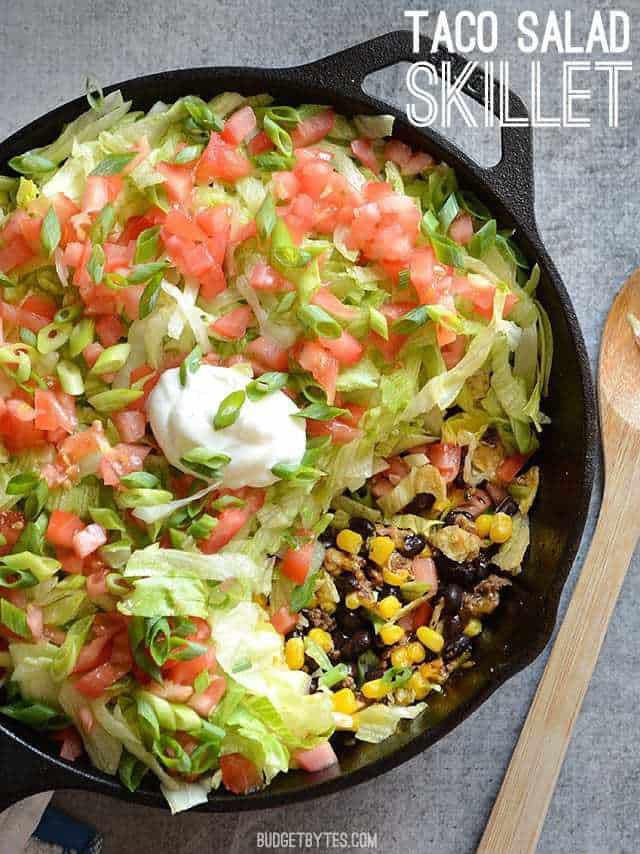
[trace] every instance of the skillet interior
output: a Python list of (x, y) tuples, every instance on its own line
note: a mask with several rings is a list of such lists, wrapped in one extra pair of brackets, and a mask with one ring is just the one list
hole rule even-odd
[[(474, 190), (496, 215), (501, 227), (515, 227), (517, 240), (530, 260), (539, 262), (542, 273), (538, 294), (549, 314), (554, 334), (555, 350), (550, 393), (544, 409), (553, 421), (544, 433), (543, 448), (536, 461), (541, 467), (541, 491), (531, 514), (532, 542), (524, 570), (513, 591), (481, 637), (477, 666), (452, 680), (444, 696), (431, 700), (427, 712), (380, 745), (360, 744), (341, 753), (340, 768), (312, 775), (294, 772), (278, 778), (266, 791), (241, 798), (215, 792), (200, 810), (227, 811), (261, 808), (318, 796), (371, 778), (400, 763), (436, 742), (465, 718), (503, 682), (535, 659), (551, 637), (562, 588), (569, 572), (582, 533), (593, 482), (596, 439), (594, 395), (583, 341), (571, 303), (557, 272), (542, 245), (533, 216), (532, 188), (526, 171), (511, 176), (514, 183), (509, 198), (494, 189), (491, 171), (483, 172), (462, 153), (432, 130), (420, 131), (408, 124), (401, 113), (353, 88), (353, 76), (346, 86), (343, 60), (351, 53), (346, 51), (335, 60), (335, 75), (326, 60), (296, 69), (194, 69), (148, 76), (118, 85), (126, 99), (133, 98), (133, 109), (148, 109), (158, 99), (170, 102), (191, 92), (207, 99), (224, 90), (236, 90), (248, 94), (268, 91), (283, 103), (317, 102), (329, 104), (345, 114), (384, 112), (397, 116), (395, 136), (442, 159), (455, 168), (462, 186)], [(160, 807), (165, 800), (149, 780), (132, 796), (117, 781), (94, 768), (85, 760), (70, 766), (57, 758), (55, 744), (18, 724), (2, 718), (0, 730), (26, 749), (12, 749), (13, 761), (5, 765), (3, 786), (6, 802), (48, 788), (83, 788)], [(13, 155), (53, 140), (65, 124), (87, 108), (83, 98), (58, 108), (15, 134), (0, 147), (0, 170)], [(401, 35), (392, 33), (376, 41)]]

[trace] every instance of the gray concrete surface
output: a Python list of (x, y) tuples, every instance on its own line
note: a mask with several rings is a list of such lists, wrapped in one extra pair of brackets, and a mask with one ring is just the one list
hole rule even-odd
[[(153, 4), (123, 0), (25, 0), (19, 5), (0, 0), (0, 78), (3, 82), (0, 138), (56, 105), (80, 94), (87, 71), (105, 83), (162, 69), (210, 64), (291, 65), (330, 53), (371, 36), (404, 26), (403, 3), (396, 0), (265, 1), (157, 0)], [(379, 851), (456, 853), (475, 850), (545, 662), (541, 659), (507, 685), (451, 735), (429, 751), (379, 779), (321, 801), (236, 817), (185, 815), (172, 819), (161, 813), (80, 792), (59, 794), (56, 804), (97, 827), (106, 835), (106, 854), (117, 852), (195, 854), (212, 851), (246, 852), (255, 850), (257, 830), (376, 831)], [(609, 131), (601, 119), (592, 130), (541, 130), (536, 133), (537, 213), (541, 231), (573, 298), (591, 356), (595, 361), (602, 324), (612, 296), (627, 274), (640, 263), (637, 221), (640, 176), (637, 164), (640, 104), (637, 72), (623, 87), (621, 127)], [(640, 591), (640, 561), (637, 556), (627, 579), (573, 738), (540, 843), (540, 854), (594, 854), (635, 851), (640, 837), (640, 765), (638, 747), (640, 624), (637, 607)], [(527, 61), (516, 55), (513, 21), (523, 7), (543, 13), (553, 6), (541, 1), (494, 0), (491, 4), (466, 3), (478, 10), (489, 6), (499, 14), (501, 25), (500, 57), (512, 59), (513, 87), (527, 95)], [(397, 70), (380, 75), (372, 84), (378, 93), (403, 105), (404, 83)], [(478, 157), (496, 146), (491, 133), (471, 131), (454, 134)], [(545, 58), (545, 90), (551, 100), (558, 86), (558, 60)], [(578, 30), (582, 32), (595, 4), (590, 1), (558, 4), (578, 11)], [(597, 6), (640, 13), (639, 0), (604, 1)], [(600, 85), (593, 97), (602, 115), (604, 91)], [(565, 592), (565, 604), (576, 576), (575, 570)], [(632, 46), (633, 59), (640, 61), (637, 46)]]

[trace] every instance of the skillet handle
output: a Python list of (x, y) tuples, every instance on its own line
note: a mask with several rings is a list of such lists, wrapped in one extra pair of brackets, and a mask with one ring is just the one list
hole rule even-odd
[[(401, 62), (429, 61), (442, 77), (444, 62), (450, 62), (452, 82), (456, 81), (467, 65), (466, 59), (441, 47), (432, 54), (432, 40), (420, 34), (420, 50), (418, 54), (413, 52), (413, 33), (407, 29), (387, 33), (296, 69), (313, 85), (337, 89), (354, 98), (362, 100), (364, 79), (372, 73)], [(480, 174), (521, 220), (535, 224), (533, 162), (533, 135), (526, 106), (518, 95), (508, 89), (509, 118), (526, 118), (526, 125), (519, 127), (501, 127), (502, 158), (496, 166), (486, 169), (479, 169)], [(463, 86), (464, 93), (485, 107), (485, 74), (477, 67)], [(500, 95), (498, 83), (494, 81), (493, 113), (500, 118)]]

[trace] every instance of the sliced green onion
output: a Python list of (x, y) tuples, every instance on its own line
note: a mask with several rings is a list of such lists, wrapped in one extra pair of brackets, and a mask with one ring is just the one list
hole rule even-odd
[(322, 675), (318, 680), (319, 686), (330, 688), (344, 680), (349, 675), (350, 671), (346, 664), (342, 663), (339, 663)]
[(101, 244), (97, 243), (93, 245), (91, 254), (87, 263), (87, 271), (92, 280), (97, 284), (101, 283), (103, 279), (106, 260), (105, 252)]
[(72, 326), (70, 323), (58, 326), (53, 322), (40, 329), (37, 335), (37, 351), (43, 355), (46, 355), (61, 348), (69, 339), (72, 331)]
[(140, 471), (125, 475), (120, 478), (120, 483), (129, 488), (145, 488), (154, 489), (159, 485), (160, 481), (154, 474), (144, 471)]
[(187, 385), (188, 376), (197, 372), (201, 364), (202, 352), (199, 346), (196, 346), (187, 356), (180, 365), (179, 374), (180, 381), (182, 386)]
[(291, 416), (296, 417), (305, 418), (310, 420), (323, 421), (331, 420), (337, 417), (345, 415), (349, 415), (349, 411), (335, 406), (330, 406), (325, 403), (313, 403)]
[(69, 337), (69, 354), (71, 358), (76, 358), (89, 344), (93, 342), (95, 334), (95, 323), (93, 319), (89, 317), (83, 317), (73, 328)]
[(143, 319), (149, 315), (155, 308), (161, 290), (162, 280), (162, 272), (152, 277), (146, 285), (139, 303), (139, 318)]
[(109, 155), (101, 161), (98, 164), (90, 173), (91, 176), (110, 176), (119, 174), (133, 159), (138, 152), (119, 153), (114, 153)]
[(317, 336), (325, 338), (336, 339), (340, 337), (342, 333), (342, 328), (338, 322), (327, 312), (319, 306), (312, 304), (302, 305), (298, 310), (297, 315), (301, 323)]
[(228, 395), (222, 400), (214, 417), (213, 424), (215, 430), (223, 429), (233, 424), (239, 416), (241, 408), (246, 398), (245, 391), (241, 389), (233, 392)]
[(22, 155), (14, 157), (9, 160), (8, 164), (14, 171), (24, 175), (37, 175), (46, 173), (56, 168), (56, 164), (47, 158), (32, 152), (28, 152)]
[(388, 340), (388, 324), (387, 319), (384, 314), (372, 306), (369, 306), (369, 322), (371, 330), (377, 334), (385, 340)]
[(115, 511), (109, 508), (89, 508), (89, 513), (94, 522), (100, 525), (106, 530), (126, 531), (124, 523)]
[(118, 371), (125, 365), (130, 354), (130, 347), (129, 343), (120, 343), (107, 348), (101, 352), (90, 371), (94, 374), (99, 375), (109, 373), (114, 373)]
[(140, 398), (143, 394), (143, 390), (138, 390), (119, 388), (98, 393), (88, 398), (88, 402), (96, 411), (106, 414), (119, 411), (123, 409)]
[(173, 162), (177, 165), (183, 165), (192, 162), (200, 157), (204, 148), (204, 145), (194, 144), (196, 145), (187, 146), (179, 151), (176, 155)]
[(265, 116), (263, 126), (265, 132), (278, 151), (286, 157), (290, 157), (293, 152), (293, 144), (290, 134), (268, 116)]
[(138, 284), (146, 282), (158, 273), (163, 272), (167, 266), (167, 261), (157, 261), (137, 265), (132, 271), (127, 278), (128, 284)]
[(6, 599), (0, 599), (0, 622), (15, 634), (21, 637), (26, 638), (30, 637), (31, 633), (27, 623), (27, 615), (25, 611), (15, 606)]
[(160, 226), (153, 226), (142, 231), (138, 236), (135, 249), (134, 260), (134, 265), (143, 265), (153, 260), (158, 254), (159, 238)]
[(50, 206), (46, 214), (43, 219), (40, 232), (40, 239), (42, 247), (46, 256), (50, 257), (59, 244), (61, 237), (61, 227), (54, 207)]
[(254, 402), (275, 391), (285, 386), (288, 380), (288, 374), (281, 372), (268, 372), (263, 374), (248, 384), (245, 389), (246, 395), (249, 400)]
[(277, 218), (275, 204), (272, 194), (268, 191), (261, 206), (256, 215), (256, 224), (258, 235), (263, 239), (268, 239), (275, 225)]
[(62, 388), (64, 392), (73, 396), (79, 396), (83, 394), (84, 390), (84, 382), (81, 371), (76, 364), (68, 360), (61, 359), (56, 366), (56, 371)]
[(116, 217), (115, 207), (111, 204), (107, 204), (100, 212), (91, 229), (90, 236), (93, 244), (102, 244), (109, 235), (115, 225)]

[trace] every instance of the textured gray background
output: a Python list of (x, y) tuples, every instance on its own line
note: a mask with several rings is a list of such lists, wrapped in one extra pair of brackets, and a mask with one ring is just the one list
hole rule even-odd
[[(404, 26), (403, 9), (407, 6), (438, 8), (437, 4), (414, 4), (383, 0), (329, 2), (237, 0), (233, 2), (155, 0), (154, 4), (119, 0), (26, 0), (21, 4), (0, 0), (0, 78), (3, 82), (0, 139), (43, 112), (81, 93), (87, 71), (104, 83), (164, 69), (211, 64), (293, 65), (327, 54), (385, 31)], [(162, 813), (79, 792), (59, 794), (55, 803), (105, 832), (107, 854), (118, 852), (195, 854), (224, 848), (230, 852), (254, 851), (256, 830), (377, 830), (379, 852), (417, 851), (450, 854), (475, 850), (545, 662), (541, 659), (498, 691), (477, 713), (434, 748), (375, 781), (317, 802), (235, 817), (184, 815), (172, 819)], [(623, 84), (621, 128), (609, 131), (600, 117), (593, 130), (542, 130), (536, 132), (537, 213), (542, 234), (573, 298), (592, 359), (596, 358), (601, 326), (613, 294), (630, 271), (640, 264), (637, 223), (639, 89), (637, 73)], [(637, 716), (640, 699), (637, 660), (640, 650), (636, 604), (640, 595), (640, 561), (636, 557), (604, 644), (602, 655), (583, 708), (546, 823), (539, 850), (545, 854), (635, 851), (640, 837), (640, 770)], [(495, 9), (501, 21), (500, 57), (513, 60), (512, 85), (526, 97), (528, 61), (518, 58), (513, 35), (516, 13), (525, 7), (543, 13), (553, 6), (539, 0), (498, 0), (485, 4), (467, 1), (466, 7)], [(371, 87), (388, 99), (404, 105), (404, 82), (398, 70), (379, 75)], [(454, 133), (475, 156), (486, 159), (497, 148), (493, 132)], [(559, 83), (557, 57), (544, 59), (546, 94), (552, 102)], [(589, 2), (556, 4), (579, 11), (579, 32), (597, 4)], [(621, 8), (640, 14), (639, 0), (598, 3), (600, 8)], [(597, 111), (604, 116), (603, 87), (600, 83), (594, 96)], [(575, 578), (575, 571), (565, 593), (565, 604)], [(639, 59), (637, 47), (632, 45), (632, 58)]]

